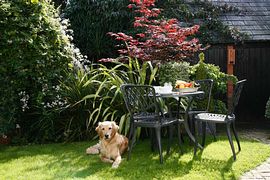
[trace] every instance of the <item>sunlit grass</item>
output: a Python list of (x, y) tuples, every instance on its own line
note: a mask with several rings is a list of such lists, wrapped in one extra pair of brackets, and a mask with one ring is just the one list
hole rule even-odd
[[(270, 154), (270, 146), (258, 142), (241, 139), (242, 151), (237, 154), (237, 161), (233, 161), (229, 143), (226, 137), (221, 137), (215, 143), (209, 138), (206, 144), (204, 151), (199, 151), (197, 156), (193, 158), (193, 147), (188, 144), (187, 140), (185, 141), (184, 154), (179, 154), (179, 147), (175, 144), (172, 149), (171, 153), (168, 157), (165, 152), (166, 146), (165, 142), (163, 147), (164, 151), (164, 165), (159, 165), (159, 157), (157, 152), (151, 152), (150, 148), (149, 141), (139, 141), (133, 149), (131, 160), (127, 162), (125, 154), (122, 163), (118, 169), (112, 169), (110, 164), (102, 163), (97, 155), (85, 155), (85, 149), (90, 145), (96, 144), (93, 142), (90, 143), (86, 142), (63, 144), (36, 145), (16, 147), (0, 147), (0, 175), (1, 179), (91, 179), (238, 179), (240, 175), (258, 165), (265, 160)], [(163, 143), (167, 140), (163, 138)]]

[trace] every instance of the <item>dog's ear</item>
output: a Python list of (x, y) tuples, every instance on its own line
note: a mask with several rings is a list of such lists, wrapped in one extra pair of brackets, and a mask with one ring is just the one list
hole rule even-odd
[(100, 132), (101, 122), (99, 122), (98, 125), (95, 130), (98, 134), (100, 138), (103, 138), (103, 134), (101, 130)]
[(96, 132), (100, 132), (99, 131), (101, 125), (101, 122), (99, 122), (98, 125), (95, 130)]
[(118, 127), (115, 122), (112, 121), (111, 124), (112, 125), (111, 138), (113, 138), (117, 132), (118, 131)]
[(119, 129), (119, 126), (113, 121), (112, 122), (113, 126), (116, 131), (120, 130)]

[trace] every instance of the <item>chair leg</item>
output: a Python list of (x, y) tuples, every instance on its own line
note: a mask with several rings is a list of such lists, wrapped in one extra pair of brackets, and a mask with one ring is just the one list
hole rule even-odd
[(184, 144), (184, 141), (185, 143), (183, 134), (181, 130), (181, 123), (178, 123), (177, 129), (178, 127), (179, 129), (179, 134), (178, 134), (181, 139), (181, 143), (182, 141)]
[(202, 145), (201, 143), (202, 147), (204, 147), (205, 143), (206, 135), (206, 122), (201, 121), (202, 123)]
[(128, 158), (127, 160), (130, 160), (131, 152), (136, 139), (136, 129), (138, 128), (134, 127), (133, 128), (132, 138), (131, 141), (129, 143)]
[(193, 135), (194, 133), (194, 128), (195, 124), (194, 126), (193, 114), (189, 114), (188, 119), (190, 130)]
[(151, 151), (154, 152), (155, 148), (155, 133), (153, 129), (151, 127), (150, 130), (151, 138), (150, 136), (151, 140), (150, 138), (151, 141)]
[[(182, 132), (181, 134), (180, 132), (180, 137), (182, 142), (184, 143), (184, 138)], [(180, 131), (181, 132), (181, 128)]]
[(163, 161), (162, 151), (161, 142), (161, 129), (162, 128), (159, 127), (155, 128), (157, 141), (158, 148), (160, 157), (160, 162), (162, 165)]
[(232, 125), (232, 129), (238, 145), (238, 150), (241, 151), (240, 140), (239, 142), (238, 134), (237, 134), (235, 126), (235, 122), (233, 122)]
[(132, 138), (133, 130), (134, 132), (134, 127), (133, 123), (130, 123), (130, 127), (129, 130), (130, 128), (128, 139), (130, 140)]
[(236, 160), (236, 156), (233, 142), (230, 131), (230, 123), (227, 123), (226, 126), (227, 126), (226, 131), (230, 144), (233, 155), (234, 160)]
[(180, 149), (180, 153), (183, 154), (182, 141), (183, 143), (181, 136), (181, 127), (179, 122), (177, 125), (177, 129), (178, 141)]
[(171, 153), (170, 152), (170, 148), (172, 143), (173, 135), (173, 127), (171, 124), (168, 128), (169, 132), (168, 134), (169, 138), (167, 149), (167, 154)]
[(207, 122), (207, 125), (210, 131), (210, 132), (214, 138), (214, 141), (216, 141), (216, 134), (213, 127), (212, 126), (212, 125)]
[[(197, 131), (196, 131), (196, 126), (194, 128), (195, 131), (194, 131), (194, 139), (195, 139), (195, 143), (194, 143), (194, 156), (196, 156), (196, 153), (197, 153), (197, 148), (198, 148)], [(199, 123), (198, 123), (199, 121), (197, 121), (197, 123), (195, 123), (195, 125), (197, 124), (197, 128), (199, 126)], [(198, 129), (198, 128), (197, 129)]]

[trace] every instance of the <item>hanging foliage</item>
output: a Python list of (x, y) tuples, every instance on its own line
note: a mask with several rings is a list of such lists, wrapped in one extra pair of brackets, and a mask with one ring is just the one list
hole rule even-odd
[(222, 22), (219, 18), (224, 14), (228, 13), (239, 14), (244, 13), (238, 8), (234, 6), (231, 6), (225, 3), (214, 4), (210, 1), (200, 0), (164, 0), (162, 1), (158, 1), (157, 5), (163, 9), (163, 13), (166, 18), (176, 18), (181, 21), (183, 26), (188, 26), (194, 24), (200, 24), (200, 33), (197, 33), (196, 36), (202, 44), (210, 44), (220, 42), (224, 43), (227, 42), (233, 43), (241, 42), (246, 38), (247, 38), (247, 34), (239, 32), (238, 28), (232, 28)]

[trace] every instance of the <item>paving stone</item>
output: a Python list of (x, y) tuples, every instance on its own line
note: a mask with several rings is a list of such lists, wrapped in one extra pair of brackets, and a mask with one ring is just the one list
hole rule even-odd
[[(267, 160), (257, 167), (250, 171), (243, 174), (241, 178), (240, 176), (240, 180), (258, 180), (262, 179), (266, 180), (270, 180), (270, 158), (267, 159)], [(270, 138), (269, 140), (270, 135), (269, 132), (260, 130), (253, 129), (251, 130), (247, 130), (239, 132), (240, 136), (255, 140), (260, 141), (262, 142), (270, 145)]]
[(270, 172), (269, 168), (265, 165), (260, 165), (262, 166), (258, 166), (260, 167), (255, 170), (261, 173), (263, 173), (267, 172), (265, 173)]
[(264, 177), (268, 177), (269, 179), (270, 175), (270, 172), (266, 172), (268, 173), (262, 173), (260, 174)]
[(246, 177), (254, 177), (253, 173), (249, 172), (248, 172), (243, 175)]

